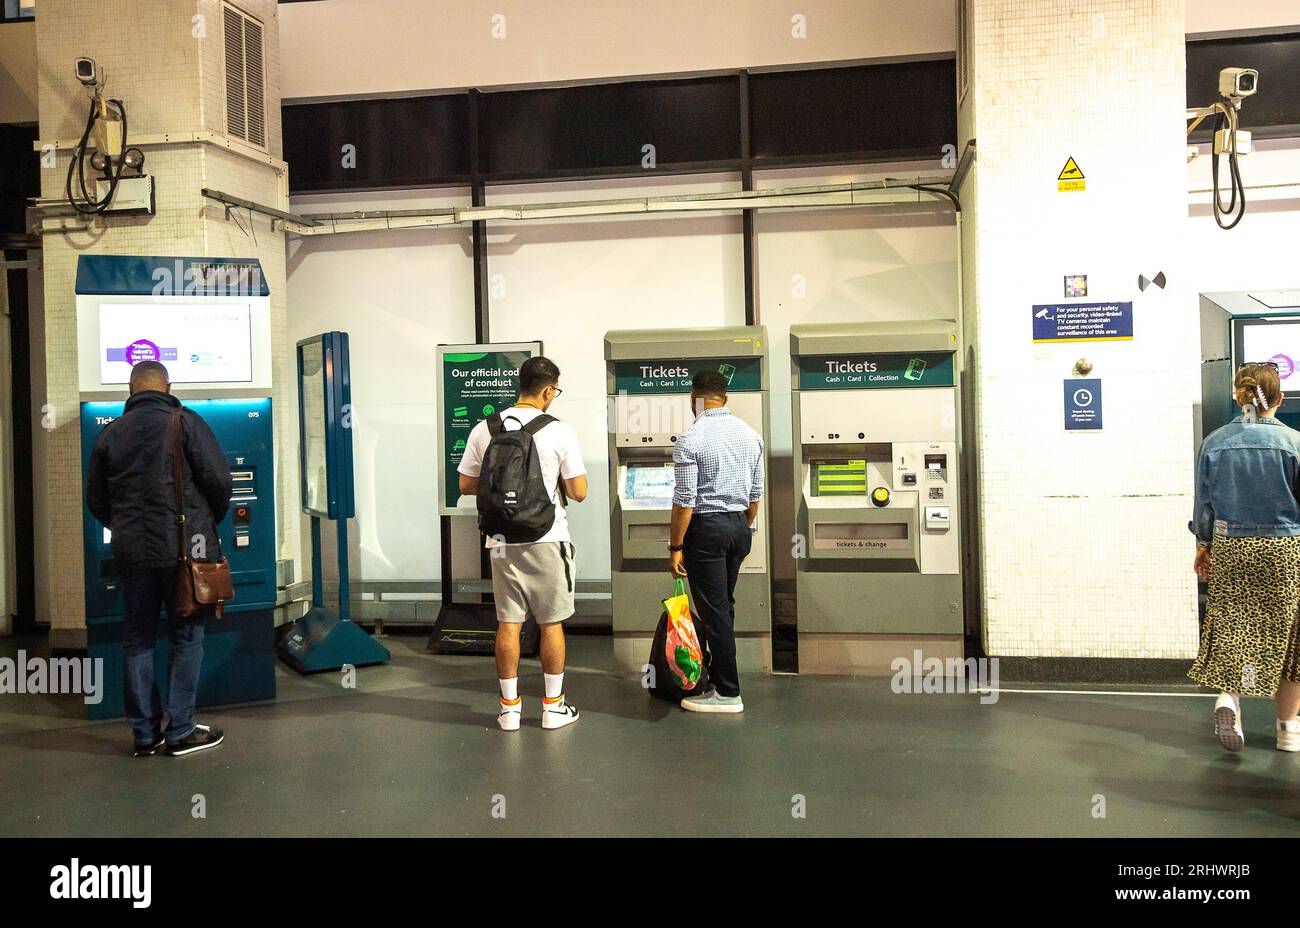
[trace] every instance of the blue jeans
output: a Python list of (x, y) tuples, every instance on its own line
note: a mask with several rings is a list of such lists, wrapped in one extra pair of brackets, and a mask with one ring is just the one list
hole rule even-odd
[[(176, 566), (162, 568), (123, 566), (120, 571), (125, 612), (123, 625), (124, 687), (125, 711), (137, 745), (153, 744), (161, 731), (169, 744), (186, 738), (195, 728), (193, 717), (203, 656), (204, 625), (202, 621), (177, 621), (170, 617), (170, 602), (176, 581)], [(163, 733), (163, 704), (155, 679), (155, 648), (163, 603), (169, 605), (170, 649), (170, 679), (166, 709), (170, 722)]]
[(683, 540), (683, 557), (693, 601), (709, 647), (708, 671), (711, 683), (722, 697), (740, 696), (734, 629), (735, 617), (734, 593), (741, 564), (752, 548), (752, 535), (745, 512), (694, 514)]

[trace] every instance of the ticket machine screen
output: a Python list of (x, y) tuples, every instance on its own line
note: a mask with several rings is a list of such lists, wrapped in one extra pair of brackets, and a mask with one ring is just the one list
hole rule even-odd
[(1237, 320), (1237, 345), (1238, 363), (1273, 361), (1278, 365), (1279, 376), (1284, 393), (1293, 394), (1300, 392), (1300, 376), (1296, 376), (1300, 358), (1300, 322), (1292, 321), (1257, 320)]
[(815, 460), (810, 462), (810, 489), (812, 497), (837, 497), (850, 496), (865, 497), (867, 492), (866, 459), (856, 460)]
[(626, 468), (624, 499), (635, 508), (667, 509), (671, 507), (674, 485), (674, 469), (671, 462), (658, 462), (646, 464), (629, 464)]

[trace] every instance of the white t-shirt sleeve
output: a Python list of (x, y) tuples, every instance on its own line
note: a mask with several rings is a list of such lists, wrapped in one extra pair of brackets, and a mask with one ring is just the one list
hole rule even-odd
[(563, 438), (560, 450), (560, 476), (564, 479), (570, 479), (585, 475), (586, 471), (581, 448), (574, 430), (568, 424), (563, 424)]
[(457, 469), (459, 473), (468, 477), (476, 478), (480, 476), (483, 455), (488, 441), (488, 433), (486, 422), (479, 422), (472, 430), (466, 442), (466, 448)]

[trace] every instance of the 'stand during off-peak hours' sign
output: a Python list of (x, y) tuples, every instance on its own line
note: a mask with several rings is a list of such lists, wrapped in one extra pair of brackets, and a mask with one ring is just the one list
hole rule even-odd
[(1040, 343), (1083, 341), (1117, 341), (1133, 339), (1133, 303), (1129, 302), (1039, 304), (1032, 305), (1032, 322), (1033, 342)]

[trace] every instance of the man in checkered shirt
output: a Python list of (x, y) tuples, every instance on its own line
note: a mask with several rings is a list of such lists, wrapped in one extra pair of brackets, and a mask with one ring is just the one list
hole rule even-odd
[(764, 482), (762, 437), (727, 409), (727, 378), (716, 370), (703, 370), (692, 379), (691, 405), (697, 420), (676, 444), (674, 452), (675, 481), (670, 534), (670, 573), (689, 580), (692, 598), (709, 647), (710, 691), (682, 701), (682, 708), (695, 712), (738, 713), (743, 711), (736, 660), (734, 594), (741, 563), (749, 553)]

